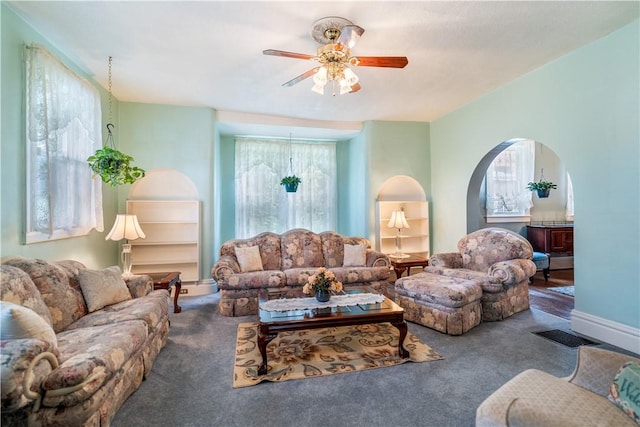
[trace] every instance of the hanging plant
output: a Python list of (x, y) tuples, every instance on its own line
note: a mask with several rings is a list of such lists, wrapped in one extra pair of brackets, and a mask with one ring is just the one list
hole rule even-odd
[(289, 143), (289, 153), (290, 173), (292, 174), (281, 179), (280, 185), (284, 185), (286, 192), (296, 192), (299, 184), (301, 183), (301, 179), (294, 174), (293, 175), (292, 156), (292, 135), (290, 132)]
[[(94, 155), (87, 158), (90, 167), (93, 172), (93, 178), (99, 175), (103, 182), (113, 187), (121, 185), (134, 183), (136, 180), (145, 176), (145, 172), (143, 169), (130, 165), (134, 158), (119, 151), (115, 147), (114, 138), (112, 132), (114, 125), (109, 122), (106, 126), (108, 134), (107, 137), (107, 142), (103, 148), (97, 150)], [(112, 121), (112, 57), (109, 57), (108, 68), (109, 118), (110, 122)]]
[(296, 192), (297, 190), (298, 185), (301, 183), (301, 179), (295, 175), (294, 175), (283, 177), (280, 183), (280, 185), (281, 185), (285, 186), (285, 190), (288, 192)]
[(549, 197), (550, 189), (557, 189), (557, 185), (549, 181), (544, 181), (542, 180), (537, 182), (528, 182), (527, 188), (531, 191), (536, 191), (539, 198), (545, 198)]
[(545, 180), (544, 175), (544, 171), (542, 168), (539, 182), (529, 182), (526, 187), (531, 191), (536, 191), (539, 198), (545, 198), (549, 197), (550, 189), (557, 189), (557, 185), (552, 182)]
[(111, 147), (106, 146), (97, 150), (94, 155), (90, 156), (87, 160), (92, 171), (94, 172), (93, 177), (100, 176), (103, 182), (113, 187), (121, 185), (134, 183), (136, 180), (145, 176), (145, 170), (129, 164), (135, 159)]

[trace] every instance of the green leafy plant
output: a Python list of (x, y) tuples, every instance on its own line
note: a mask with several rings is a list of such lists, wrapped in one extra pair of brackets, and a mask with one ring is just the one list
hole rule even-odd
[(134, 159), (130, 156), (112, 148), (106, 146), (94, 152), (96, 153), (86, 159), (93, 173), (93, 177), (100, 176), (103, 182), (113, 187), (120, 185), (134, 183), (136, 180), (145, 176), (145, 172), (143, 169), (129, 165)]
[(298, 177), (294, 175), (290, 176), (287, 176), (281, 179), (280, 185), (292, 185), (296, 186), (300, 184), (302, 180)]
[(551, 182), (540, 180), (542, 181), (534, 182), (530, 182), (527, 184), (527, 188), (531, 191), (544, 190), (557, 189), (557, 185)]

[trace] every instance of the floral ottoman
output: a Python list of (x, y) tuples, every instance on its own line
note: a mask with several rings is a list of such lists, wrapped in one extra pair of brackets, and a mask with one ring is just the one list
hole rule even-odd
[(462, 335), (480, 323), (482, 318), (482, 308), (481, 304), (482, 288), (478, 281), (444, 276), (425, 272), (401, 278), (395, 282), (395, 300), (405, 311), (405, 319), (450, 335)]

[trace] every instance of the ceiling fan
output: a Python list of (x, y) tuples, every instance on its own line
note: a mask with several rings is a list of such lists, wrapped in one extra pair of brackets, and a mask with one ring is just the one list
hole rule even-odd
[(357, 92), (360, 88), (359, 79), (352, 68), (358, 66), (363, 66), (397, 68), (404, 68), (408, 63), (408, 59), (404, 57), (373, 57), (351, 56), (350, 51), (364, 32), (363, 28), (344, 18), (331, 16), (320, 19), (314, 22), (311, 33), (313, 39), (321, 45), (318, 49), (316, 55), (303, 54), (271, 49), (264, 50), (262, 54), (276, 56), (317, 61), (319, 65), (281, 85), (290, 87), (309, 77), (313, 76), (314, 85), (312, 89), (315, 93), (324, 94), (324, 88), (328, 82), (332, 82), (334, 96), (338, 86), (340, 94)]

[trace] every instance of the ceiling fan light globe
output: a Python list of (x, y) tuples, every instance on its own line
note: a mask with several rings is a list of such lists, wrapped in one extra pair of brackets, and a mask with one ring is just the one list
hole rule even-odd
[(343, 73), (344, 77), (344, 79), (349, 87), (353, 86), (355, 84), (359, 81), (359, 79), (355, 73), (349, 68), (345, 68)]
[(326, 67), (322, 66), (315, 75), (314, 74), (313, 80), (316, 85), (323, 86), (327, 83), (328, 78), (327, 77), (327, 71)]
[(347, 85), (342, 85), (341, 83), (340, 88), (340, 95), (342, 95), (351, 92), (351, 87)]
[(314, 84), (313, 88), (312, 86), (312, 91), (321, 95), (325, 94), (324, 93), (324, 85)]

